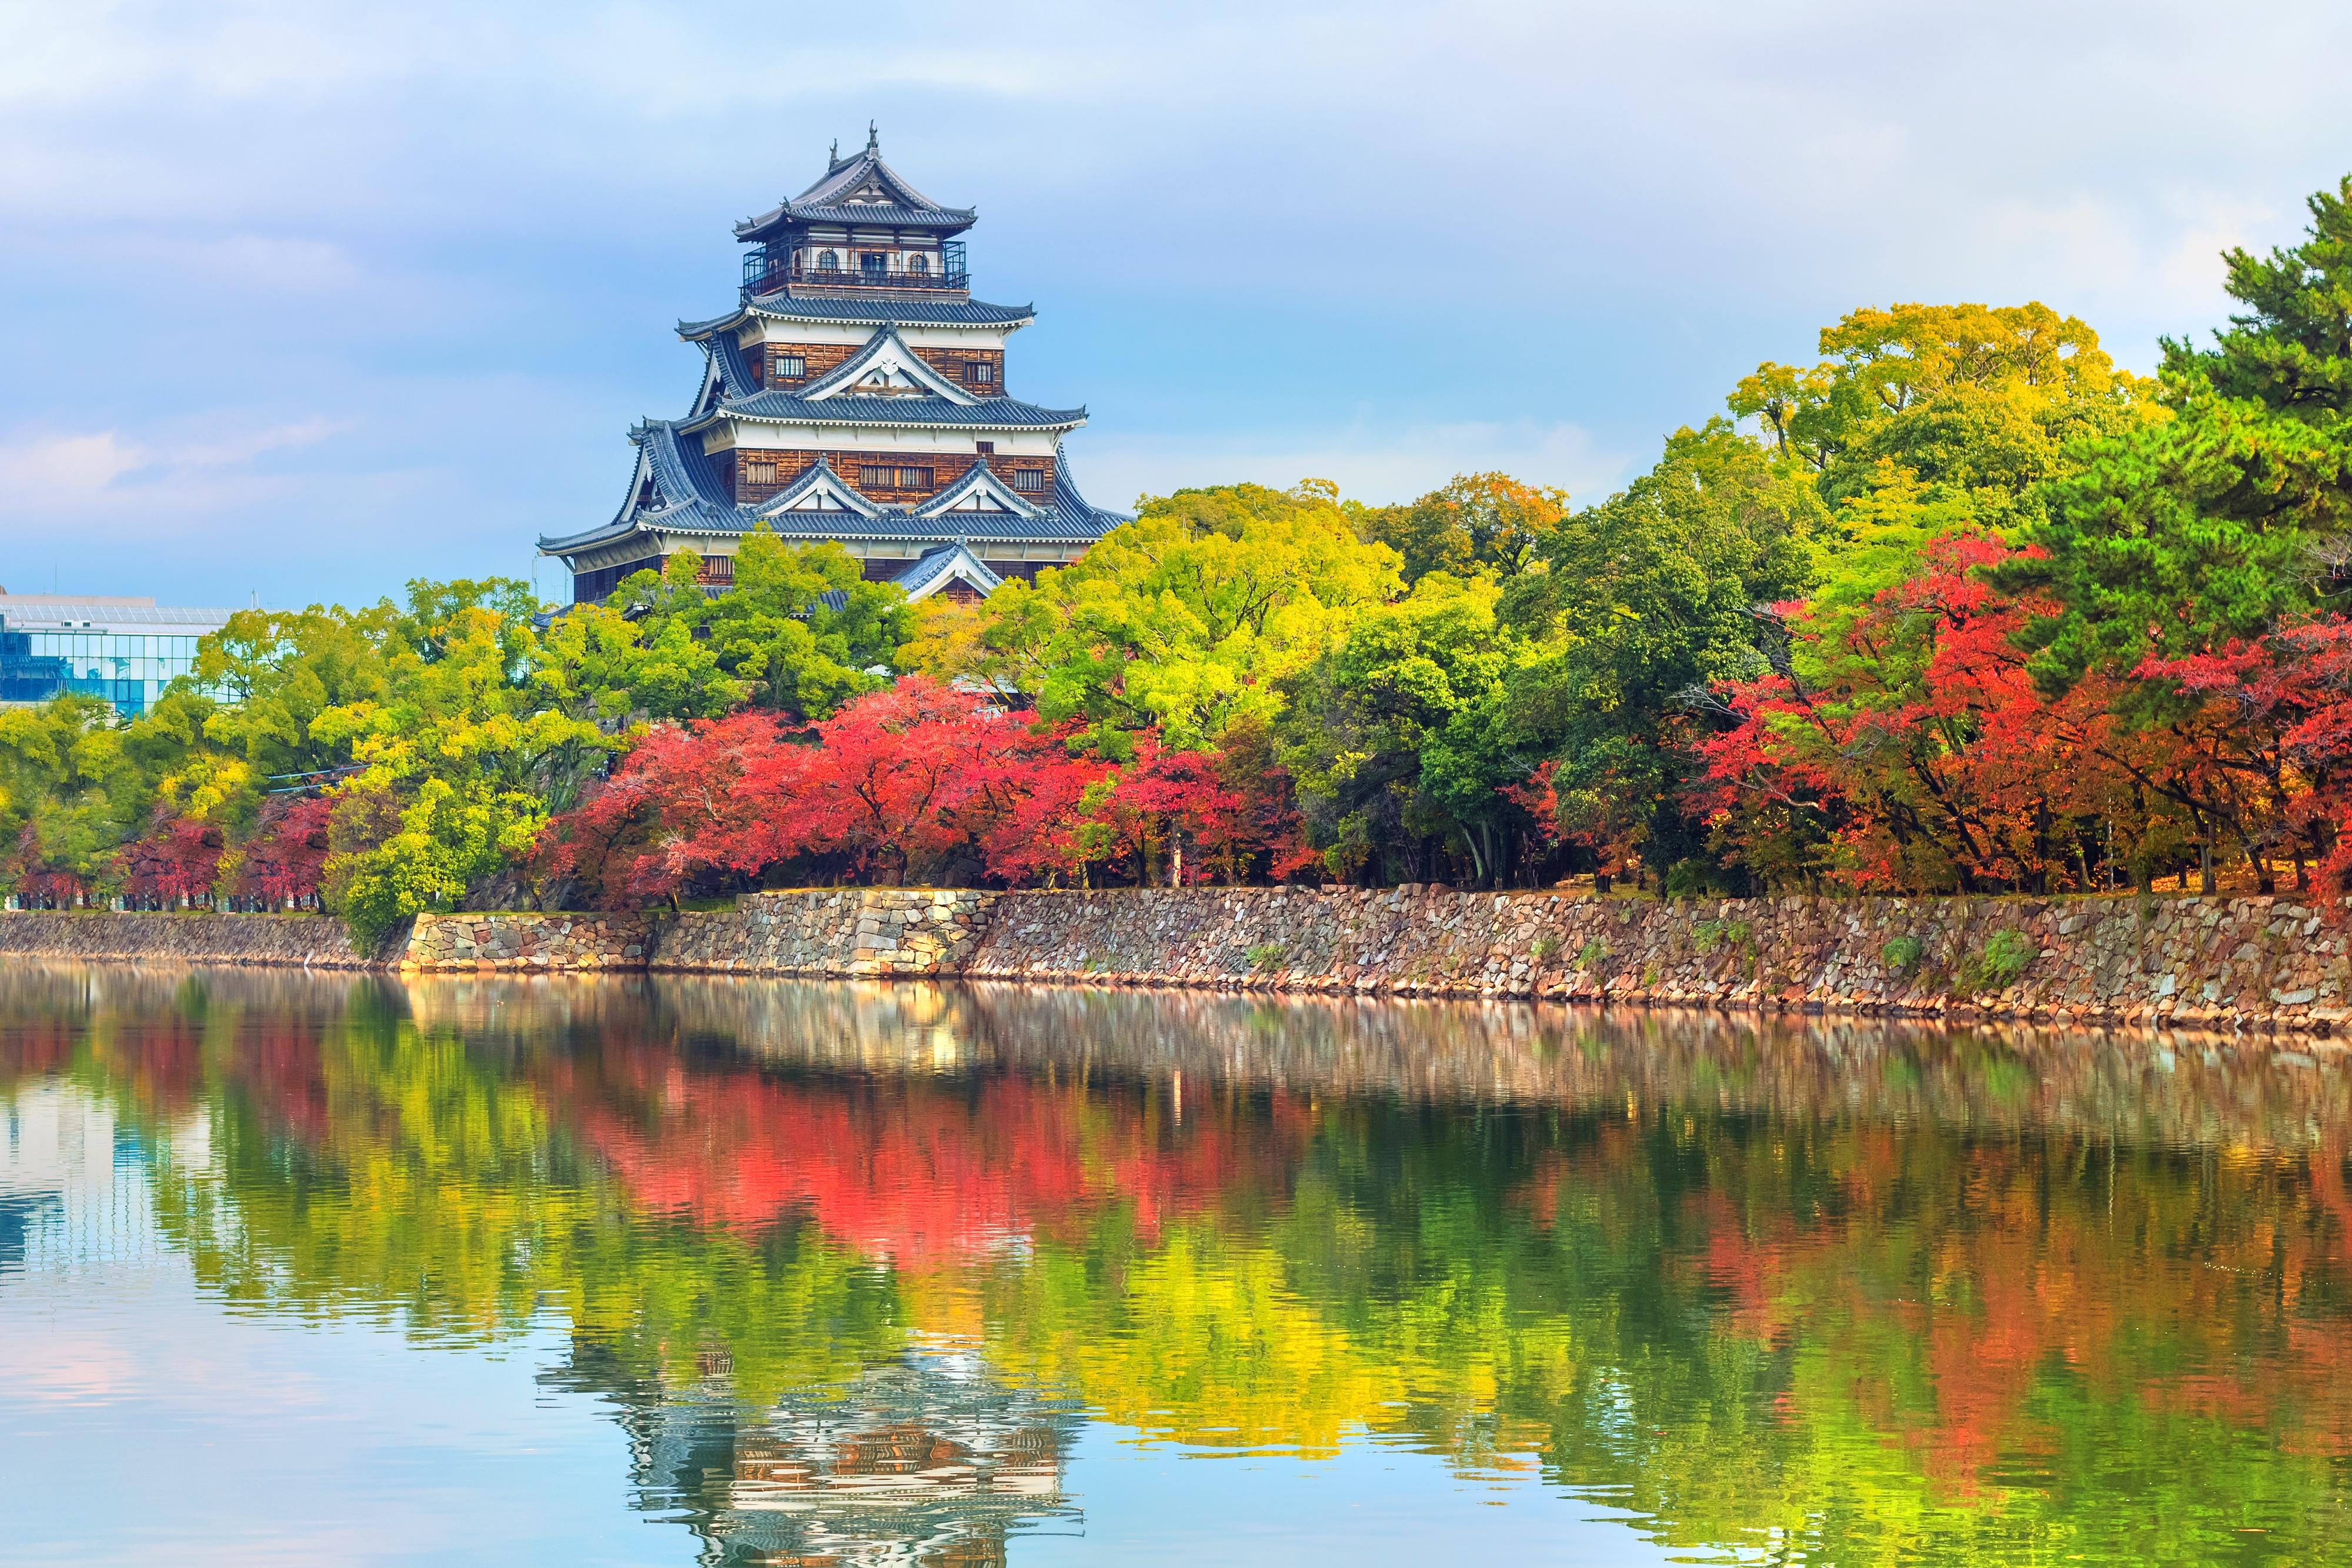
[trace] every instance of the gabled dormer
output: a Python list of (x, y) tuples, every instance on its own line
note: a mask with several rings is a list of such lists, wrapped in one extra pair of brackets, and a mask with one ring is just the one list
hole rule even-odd
[(859, 493), (833, 469), (828, 460), (820, 455), (816, 463), (774, 496), (755, 509), (754, 517), (770, 518), (793, 513), (825, 512), (850, 513), (869, 519), (879, 516), (884, 508)]
[(992, 514), (1030, 519), (1042, 516), (1045, 507), (1030, 503), (1007, 486), (984, 459), (970, 467), (960, 478), (913, 509), (915, 517), (950, 520), (958, 516)]
[(971, 392), (940, 373), (906, 343), (896, 325), (886, 325), (877, 329), (862, 349), (840, 365), (797, 389), (797, 396), (813, 402), (839, 397), (935, 396), (966, 406), (980, 401)]

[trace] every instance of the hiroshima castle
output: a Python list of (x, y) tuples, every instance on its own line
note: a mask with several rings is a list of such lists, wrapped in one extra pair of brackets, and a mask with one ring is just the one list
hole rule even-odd
[(830, 157), (825, 173), (798, 196), (735, 227), (746, 253), (738, 304), (725, 314), (677, 327), (706, 356), (701, 385), (682, 418), (645, 420), (628, 433), (637, 458), (626, 496), (610, 522), (574, 535), (540, 538), (541, 554), (562, 558), (572, 572), (574, 602), (604, 600), (623, 579), (686, 549), (703, 558), (702, 582), (715, 591), (731, 583), (738, 543), (763, 525), (787, 542), (835, 541), (862, 561), (866, 579), (898, 583), (910, 597), (984, 595), (1006, 578), (1071, 561), (1126, 516), (1093, 507), (1077, 491), (1062, 448), (1063, 436), (1085, 422), (1087, 410), (1045, 408), (1009, 394), (1005, 347), (1009, 335), (1035, 319), (1033, 307), (987, 304), (971, 298), (962, 238), (977, 214), (931, 202), (884, 162), (874, 132), (860, 153)]

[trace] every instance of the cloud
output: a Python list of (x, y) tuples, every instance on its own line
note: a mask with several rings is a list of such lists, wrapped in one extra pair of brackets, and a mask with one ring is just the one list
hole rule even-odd
[(0, 439), (0, 492), (10, 495), (14, 510), (58, 521), (145, 517), (167, 531), (206, 514), (265, 498), (288, 482), (255, 466), (266, 455), (316, 444), (350, 427), (332, 420), (315, 418), (298, 423), (226, 431), (202, 438), (131, 438), (117, 429), (73, 434), (23, 429)]

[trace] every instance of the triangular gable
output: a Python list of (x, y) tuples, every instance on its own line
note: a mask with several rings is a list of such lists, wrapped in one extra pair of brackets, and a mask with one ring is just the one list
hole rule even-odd
[(879, 516), (883, 508), (855, 490), (832, 468), (827, 459), (820, 457), (818, 462), (756, 510), (755, 517), (771, 517), (803, 512), (848, 512), (870, 518)]
[(793, 200), (793, 205), (831, 205), (855, 203), (895, 204), (934, 211), (945, 210), (916, 189), (879, 157), (877, 139), (870, 135), (866, 148), (833, 164), (826, 172)]
[(961, 540), (927, 551), (915, 564), (892, 580), (910, 601), (919, 601), (961, 583), (983, 598), (1002, 584), (1003, 579), (975, 556)]
[(798, 398), (814, 402), (835, 397), (914, 394), (937, 395), (962, 406), (980, 401), (963, 388), (940, 375), (907, 344), (894, 325), (885, 325), (848, 361), (799, 390)]
[(1008, 514), (1028, 519), (1041, 516), (1044, 509), (1017, 495), (983, 461), (968, 469), (962, 476), (914, 508), (912, 516), (928, 518), (967, 512)]

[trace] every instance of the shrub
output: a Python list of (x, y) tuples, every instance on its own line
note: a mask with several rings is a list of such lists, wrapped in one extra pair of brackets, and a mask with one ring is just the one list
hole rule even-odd
[(1246, 950), (1246, 957), (1253, 971), (1263, 974), (1270, 971), (1279, 966), (1286, 952), (1286, 945), (1280, 942), (1268, 942), (1252, 946)]
[(1882, 965), (1890, 972), (1899, 975), (1908, 975), (1916, 969), (1925, 955), (1925, 943), (1915, 936), (1906, 935), (1891, 938), (1883, 946), (1880, 954)]
[(1590, 969), (1596, 967), (1607, 958), (1609, 950), (1605, 943), (1597, 937), (1592, 937), (1584, 944), (1576, 956), (1576, 964), (1580, 968)]
[(2040, 955), (2037, 947), (2021, 932), (2010, 928), (1991, 934), (1978, 955), (1963, 966), (1957, 978), (1960, 991), (1970, 994), (2000, 990), (2013, 984)]

